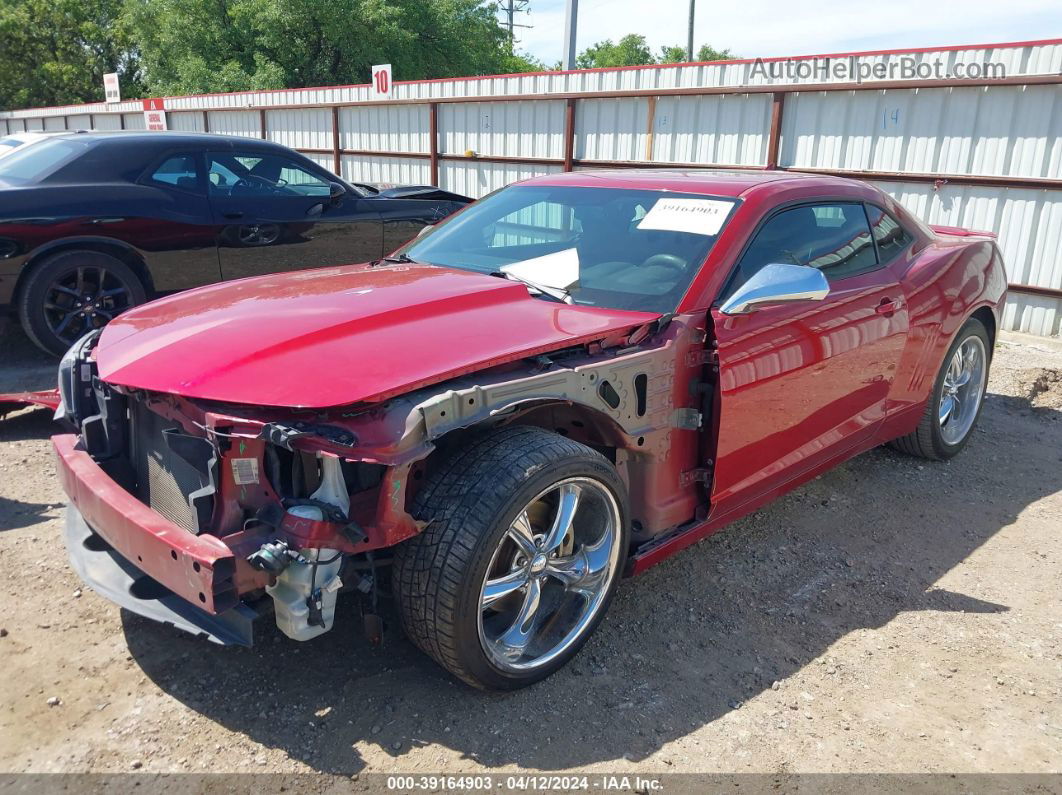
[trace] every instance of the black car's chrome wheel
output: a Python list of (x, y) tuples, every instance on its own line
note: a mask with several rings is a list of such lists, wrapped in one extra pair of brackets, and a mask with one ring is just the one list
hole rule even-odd
[(66, 251), (34, 266), (19, 294), (18, 307), (23, 327), (32, 340), (47, 351), (60, 355), (74, 342), (88, 332), (101, 327), (129, 308), (146, 300), (146, 292), (141, 281), (127, 264), (110, 255), (95, 251)]

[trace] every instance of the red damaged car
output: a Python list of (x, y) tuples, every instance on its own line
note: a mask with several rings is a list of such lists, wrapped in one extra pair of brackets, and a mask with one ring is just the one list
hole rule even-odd
[(361, 599), (368, 632), (380, 630), (372, 608), (380, 588), (390, 588), (408, 637), (457, 677), (483, 689), (513, 689), (546, 677), (573, 657), (601, 620), (621, 576), (636, 574), (851, 456), (883, 443), (929, 459), (949, 459), (966, 445), (981, 408), (1006, 281), (998, 247), (989, 236), (956, 229), (929, 229), (879, 190), (856, 181), (782, 173), (617, 171), (556, 174), (507, 187), (473, 204), (392, 255), (375, 263), (256, 277), (194, 290), (132, 309), (76, 344), (61, 362), (61, 415), (78, 431), (53, 438), (63, 485), (70, 498), (66, 537), (73, 565), (90, 586), (131, 610), (224, 643), (251, 644), (256, 620), (271, 615), (282, 632), (297, 641), (313, 638), (356, 613), (336, 610), (337, 598)]

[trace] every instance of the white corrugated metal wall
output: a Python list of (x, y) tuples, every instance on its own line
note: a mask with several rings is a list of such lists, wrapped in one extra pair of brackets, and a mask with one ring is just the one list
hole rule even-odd
[[(1042, 288), (1041, 294), (1013, 291), (1005, 315), (1006, 327), (1044, 335), (1059, 334), (1062, 322), (1062, 240), (1062, 87), (1058, 81), (1036, 85), (1037, 77), (1062, 75), (1062, 41), (1055, 41), (796, 59), (806, 71), (791, 77), (771, 77), (750, 61), (411, 82), (394, 85), (393, 101), (371, 102), (367, 85), (165, 98), (170, 129), (267, 138), (300, 150), (315, 161), (353, 181), (384, 183), (427, 183), (436, 178), (441, 187), (477, 197), (517, 180), (560, 170), (642, 162), (763, 168), (775, 157), (777, 167), (865, 173), (925, 221), (997, 231), (1013, 284)], [(144, 129), (140, 101), (0, 112), (0, 133), (28, 129)], [(940, 63), (945, 74), (955, 74), (958, 64), (1002, 63), (1011, 82), (942, 87), (913, 73), (876, 75), (869, 71), (904, 61), (910, 66)], [(738, 91), (694, 96), (666, 92), (730, 86)], [(765, 86), (785, 90), (783, 112)], [(643, 96), (595, 97), (596, 92), (645, 92)], [(847, 64), (849, 75), (811, 67)], [(851, 85), (851, 90), (814, 90), (821, 84)], [(772, 115), (781, 112), (781, 124), (772, 136)], [(868, 72), (857, 86), (852, 74)]]

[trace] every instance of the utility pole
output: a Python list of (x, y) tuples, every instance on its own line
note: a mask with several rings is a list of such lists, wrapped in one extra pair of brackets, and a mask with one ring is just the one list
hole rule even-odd
[(515, 15), (520, 12), (526, 11), (530, 0), (502, 0), (501, 4), (501, 8), (505, 18), (503, 26), (507, 31), (511, 47), (516, 44), (515, 33), (515, 28), (529, 28), (533, 26), (520, 24), (515, 22)]
[(695, 0), (689, 0), (689, 13), (688, 32), (687, 55), (687, 61), (692, 62), (694, 59), (694, 29), (695, 7)]
[(497, 6), (503, 17), (501, 26), (509, 35), (509, 48), (516, 51), (516, 28), (522, 28), (532, 29), (534, 25), (520, 23), (516, 21), (516, 15), (527, 10), (531, 0), (500, 0)]
[(578, 0), (566, 0), (564, 45), (563, 64), (565, 70), (575, 70)]

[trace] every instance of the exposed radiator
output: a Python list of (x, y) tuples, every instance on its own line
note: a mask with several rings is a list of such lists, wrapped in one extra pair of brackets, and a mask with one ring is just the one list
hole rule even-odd
[(213, 447), (208, 441), (187, 435), (177, 429), (176, 424), (151, 411), (136, 401), (131, 401), (131, 408), (133, 460), (137, 476), (137, 495), (139, 499), (160, 514), (179, 526), (195, 534), (200, 532), (202, 522), (209, 518), (213, 505), (213, 485), (210, 471), (213, 464)]

